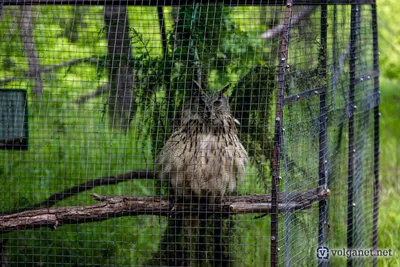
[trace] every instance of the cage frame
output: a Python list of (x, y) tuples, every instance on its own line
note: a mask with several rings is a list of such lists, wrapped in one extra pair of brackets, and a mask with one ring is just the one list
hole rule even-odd
[[(161, 1), (155, 0), (118, 0), (120, 1), (112, 0), (4, 0), (2, 5), (89, 5), (93, 6), (100, 5), (122, 5), (145, 6), (177, 6), (182, 4), (182, 0), (165, 0)], [(317, 5), (326, 4), (330, 5), (363, 4), (368, 4), (375, 5), (377, 0), (298, 0), (294, 1), (288, 0), (276, 0), (272, 1), (268, 0), (212, 0), (208, 1), (204, 0), (185, 0), (183, 3), (187, 5), (195, 3), (203, 4), (214, 3), (216, 2), (232, 6), (251, 5), (281, 6), (290, 4), (294, 6), (307, 5)]]
[[(319, 121), (321, 130), (319, 134), (319, 174), (318, 181), (319, 187), (327, 189), (328, 180), (327, 135), (326, 93), (327, 86), (284, 97), (285, 73), (287, 66), (289, 38), (293, 6), (310, 5), (321, 6), (320, 22), (321, 26), (321, 53), (327, 49), (328, 5), (351, 5), (349, 77), (350, 81), (349, 94), (349, 112), (350, 112), (348, 129), (349, 133), (348, 148), (348, 202), (347, 209), (348, 213), (347, 224), (347, 246), (350, 250), (353, 245), (354, 218), (353, 209), (354, 205), (353, 192), (354, 160), (355, 162), (354, 135), (355, 85), (367, 78), (372, 78), (374, 83), (374, 94), (372, 98), (374, 125), (373, 133), (374, 139), (373, 149), (374, 153), (373, 158), (374, 163), (373, 170), (374, 179), (373, 188), (373, 230), (372, 239), (373, 251), (378, 249), (379, 184), (379, 120), (380, 116), (379, 107), (380, 100), (379, 81), (379, 62), (377, 16), (377, 7), (376, 0), (276, 0), (272, 2), (268, 0), (187, 0), (183, 3), (187, 5), (192, 3), (207, 4), (215, 2), (235, 6), (260, 5), (285, 6), (284, 17), (284, 29), (281, 35), (280, 60), (276, 101), (276, 108), (272, 171), (271, 190), (271, 205), (270, 209), (271, 219), (271, 262), (271, 266), (278, 266), (279, 257), (278, 231), (279, 227), (278, 218), (280, 210), (279, 205), (280, 164), (281, 156), (280, 151), (283, 140), (283, 107), (299, 101), (313, 95), (318, 95), (320, 100), (320, 110)], [(357, 17), (360, 13), (359, 5), (371, 5), (372, 25), (373, 61), (373, 72), (356, 76), (357, 32)], [(155, 6), (159, 7), (170, 6), (180, 6), (182, 0), (166, 0), (162, 1), (154, 0), (126, 0), (120, 1), (106, 0), (1, 0), (0, 13), (3, 6), (40, 5), (81, 5), (88, 6), (119, 5), (142, 6)], [(328, 214), (328, 208), (327, 198), (328, 194), (318, 200), (319, 219), (318, 224), (318, 245), (323, 245), (325, 238), (325, 225)], [(323, 70), (321, 74), (322, 79), (326, 79), (327, 65), (326, 58), (320, 56), (320, 61)], [(48, 205), (50, 200), (57, 201), (60, 195), (72, 191), (68, 189), (63, 192), (52, 196), (46, 200)], [(353, 266), (354, 262), (351, 257), (347, 261), (347, 266)], [(325, 261), (319, 259), (318, 266), (327, 266)], [(373, 257), (373, 265), (377, 267), (377, 256)]]

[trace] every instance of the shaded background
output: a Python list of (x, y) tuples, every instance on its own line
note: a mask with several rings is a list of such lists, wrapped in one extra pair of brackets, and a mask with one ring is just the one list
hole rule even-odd
[(400, 7), (398, 1), (392, 0), (378, 0), (378, 12), (380, 64), (381, 74), (381, 120), (381, 173), (381, 193), (380, 195), (381, 201), (379, 221), (379, 248), (392, 248), (395, 252), (395, 256), (390, 259), (383, 259), (379, 260), (380, 266), (400, 266), (400, 204), (400, 186), (399, 182), (400, 172), (400, 37), (400, 18), (398, 15), (400, 11)]

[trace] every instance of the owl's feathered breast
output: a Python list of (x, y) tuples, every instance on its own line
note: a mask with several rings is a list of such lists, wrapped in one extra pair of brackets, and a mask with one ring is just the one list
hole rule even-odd
[(235, 120), (229, 113), (210, 120), (206, 120), (197, 114), (184, 114), (180, 127), (174, 131), (157, 158), (157, 162), (161, 170), (161, 179), (170, 179), (171, 185), (176, 195), (189, 197), (194, 195), (200, 197), (206, 196), (217, 197), (222, 197), (226, 191), (231, 192), (235, 190), (237, 180), (240, 176), (244, 175), (247, 158), (247, 153), (240, 141), (237, 135), (237, 130), (235, 124)]

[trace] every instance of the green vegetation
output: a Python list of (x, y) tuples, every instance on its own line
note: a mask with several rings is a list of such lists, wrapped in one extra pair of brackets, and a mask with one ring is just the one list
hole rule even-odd
[[(177, 110), (167, 110), (165, 81), (160, 80), (160, 68), (164, 68), (156, 8), (131, 8), (130, 19), (132, 43), (136, 53), (134, 63), (137, 73), (136, 87), (140, 89), (137, 96), (149, 101), (140, 105), (127, 135), (107, 127), (106, 96), (90, 99), (84, 104), (78, 105), (76, 101), (80, 95), (93, 91), (107, 81), (107, 72), (104, 65), (107, 46), (103, 26), (102, 7), (90, 7), (87, 12), (71, 7), (58, 7), (61, 17), (55, 16), (54, 6), (41, 7), (35, 23), (35, 40), (42, 66), (48, 66), (79, 58), (98, 58), (99, 64), (85, 63), (43, 74), (44, 94), (39, 98), (29, 92), (30, 151), (0, 151), (0, 211), (26, 207), (41, 201), (53, 193), (94, 178), (118, 174), (137, 169), (152, 169), (155, 154), (162, 144), (166, 129), (162, 127), (173, 121), (165, 117), (156, 117), (165, 112), (174, 114)], [(45, 228), (6, 234), (9, 261), (28, 263), (54, 262), (59, 266), (137, 266), (157, 250), (166, 222), (166, 218), (155, 216), (115, 218), (104, 222), (62, 226), (55, 231)], [(400, 144), (400, 95), (398, 91), (400, 84), (400, 27), (399, 6), (396, 0), (383, 1), (380, 7), (381, 97), (381, 204), (379, 222), (379, 248), (394, 249), (395, 257), (379, 260), (379, 266), (400, 266), (400, 188), (399, 184), (400, 170), (399, 158)], [(221, 43), (210, 42), (197, 51), (214, 71), (208, 72), (210, 87), (218, 87), (229, 82), (236, 82), (251, 71), (246, 67), (255, 64), (263, 64), (268, 55), (263, 49), (259, 34), (267, 23), (258, 7), (248, 8), (239, 7), (220, 11), (224, 20), (219, 28), (209, 32), (198, 30), (194, 37), (221, 35), (225, 40)], [(0, 65), (1, 78), (17, 75), (17, 80), (7, 84), (7, 88), (32, 88), (33, 80), (25, 79), (27, 63), (14, 17), (18, 17), (18, 8), (5, 7), (0, 25)], [(269, 260), (269, 217), (253, 221), (253, 215), (240, 216), (238, 229), (243, 237), (240, 250), (246, 263), (258, 266)], [(91, 193), (142, 196), (159, 194), (159, 184), (153, 181), (141, 180), (96, 188), (60, 202), (58, 206), (84, 205), (96, 203), (91, 197)], [(309, 243), (315, 244), (317, 208), (309, 212), (296, 214), (290, 221), (291, 234), (289, 242), (293, 241), (293, 255)], [(248, 128), (247, 133), (256, 136), (256, 140), (245, 139), (248, 146), (254, 145), (253, 153), (258, 156), (257, 165), (263, 160), (265, 155), (256, 154), (266, 130), (261, 126), (252, 133), (250, 127), (262, 114), (247, 112), (268, 103), (267, 94), (259, 102), (244, 107), (237, 98), (231, 102), (240, 108), (248, 117), (241, 125)], [(191, 76), (179, 61), (183, 61), (181, 52), (175, 50), (168, 59), (176, 62), (170, 74), (175, 106), (179, 106), (186, 95), (183, 75)], [(263, 193), (270, 184), (260, 181), (260, 171), (253, 166), (240, 186), (240, 193)], [(246, 89), (275, 87), (271, 79), (276, 73), (273, 68), (260, 71), (259, 79), (240, 85), (236, 95), (249, 95)], [(302, 259), (302, 264), (315, 263), (315, 249), (311, 247), (307, 257)], [(166, 28), (172, 29), (171, 8), (165, 8)], [(318, 149), (310, 144), (291, 148), (300, 156), (303, 148)], [(316, 49), (310, 46), (317, 37), (310, 35), (307, 48), (317, 57)], [(298, 50), (294, 54), (300, 64), (307, 64)], [(300, 188), (305, 175), (300, 172), (295, 174)], [(341, 245), (345, 242), (345, 232), (340, 232), (340, 240), (334, 244)], [(193, 17), (194, 10), (187, 9), (188, 23)], [(74, 13), (79, 15), (79, 22), (71, 20)], [(187, 43), (189, 51), (199, 43)], [(311, 157), (304, 160), (308, 164), (315, 164)], [(264, 168), (267, 173), (270, 168), (264, 159)], [(202, 19), (207, 20), (207, 12), (202, 11)], [(204, 49), (208, 46), (215, 49), (209, 53)], [(150, 91), (163, 84), (157, 93)], [(305, 112), (300, 119), (309, 120)], [(313, 171), (317, 174), (317, 165), (312, 165)], [(196, 55), (189, 59), (196, 63)], [(308, 123), (302, 126), (306, 132)], [(169, 31), (170, 42), (173, 37)]]
[[(166, 58), (174, 68), (167, 69), (161, 55), (159, 29), (156, 8), (142, 7), (130, 8), (130, 35), (134, 51), (135, 83), (139, 107), (128, 133), (123, 133), (109, 127), (106, 109), (107, 95), (92, 98), (82, 105), (76, 102), (81, 95), (92, 92), (107, 81), (106, 60), (104, 60), (107, 47), (101, 7), (80, 8), (47, 6), (34, 8), (35, 25), (34, 32), (36, 48), (43, 67), (68, 62), (74, 59), (85, 59), (82, 63), (61, 68), (42, 74), (44, 89), (43, 95), (39, 97), (28, 90), (30, 143), (27, 151), (9, 150), (1, 152), (0, 178), (1, 210), (5, 212), (12, 209), (28, 207), (45, 199), (51, 194), (92, 179), (126, 172), (138, 169), (153, 169), (154, 156), (165, 140), (167, 126), (173, 121), (164, 115), (169, 103), (165, 97), (167, 89), (173, 89), (172, 116), (190, 90), (184, 90), (191, 75), (184, 64), (186, 60), (184, 52), (173, 50)], [(99, 266), (108, 264), (116, 266), (135, 266), (150, 258), (157, 249), (166, 224), (165, 217), (151, 216), (140, 216), (114, 219), (102, 222), (64, 226), (54, 231), (48, 228), (43, 228), (6, 234), (7, 257), (10, 262), (31, 263), (55, 263), (59, 266)], [(199, 56), (208, 64), (203, 68), (214, 70), (210, 75), (210, 88), (216, 87), (238, 78), (238, 71), (247, 72), (254, 61), (261, 62), (262, 40), (258, 37), (261, 32), (260, 24), (252, 22), (240, 12), (233, 12), (232, 17), (237, 21), (241, 21), (242, 29), (230, 22), (228, 8), (213, 7), (224, 12), (226, 27), (221, 29), (231, 34), (216, 55), (199, 49)], [(28, 67), (18, 27), (19, 8), (4, 9), (0, 30), (0, 48), (7, 53), (0, 58), (2, 64), (0, 69), (2, 77), (16, 76), (15, 80), (7, 84), (5, 88), (32, 88), (34, 81), (25, 78)], [(73, 206), (93, 204), (91, 193), (142, 196), (159, 194), (159, 184), (152, 180), (137, 180), (110, 186), (98, 187), (57, 203), (58, 206)], [(268, 217), (254, 223), (249, 215), (244, 217), (239, 227), (245, 235), (245, 245), (242, 250), (246, 263), (255, 259), (266, 261), (265, 244), (269, 243), (268, 234), (255, 240), (248, 229), (263, 231), (270, 225)], [(211, 44), (190, 43), (190, 53), (201, 46), (205, 49), (210, 45), (215, 49), (218, 45), (219, 32), (211, 24), (206, 32), (203, 27), (194, 28), (195, 34), (191, 37), (200, 39), (206, 35)], [(266, 190), (257, 186), (256, 171), (252, 171), (240, 188), (241, 192), (262, 193)], [(197, 10), (188, 8), (182, 27), (187, 31), (191, 29)], [(164, 8), (169, 41), (173, 42), (172, 29), (171, 8)], [(258, 8), (248, 8), (247, 12), (254, 17), (260, 15)], [(203, 7), (199, 21), (207, 21), (207, 8)], [(253, 79), (242, 86), (258, 87), (258, 79)], [(162, 80), (162, 71), (170, 71), (169, 81)], [(87, 58), (98, 59), (98, 64), (91, 63)], [(78, 19), (72, 20), (74, 12)]]
[(400, 172), (400, 96), (399, 92), (400, 84), (400, 18), (398, 15), (400, 11), (400, 7), (398, 1), (392, 0), (378, 1), (379, 27), (379, 43), (381, 75), (381, 113), (382, 113), (380, 129), (381, 135), (381, 141), (380, 174), (381, 180), (379, 226), (379, 247), (394, 250), (394, 258), (379, 259), (379, 266), (400, 266), (400, 207), (398, 203), (400, 202), (400, 188), (399, 184)]
[(399, 237), (400, 229), (400, 210), (399, 206), (400, 198), (400, 188), (399, 184), (400, 170), (400, 134), (399, 130), (400, 124), (400, 96), (399, 92), (400, 82), (400, 77), (396, 79), (390, 80), (385, 77), (381, 81), (381, 88), (382, 92), (381, 99), (381, 111), (382, 115), (381, 120), (381, 143), (380, 174), (381, 178), (379, 226), (379, 247), (394, 250), (394, 257), (380, 260), (380, 266), (400, 266), (400, 241)]

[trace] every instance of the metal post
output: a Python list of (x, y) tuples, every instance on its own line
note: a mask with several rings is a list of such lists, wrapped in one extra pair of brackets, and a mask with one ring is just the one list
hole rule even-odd
[[(349, 114), (348, 131), (349, 136), (348, 145), (348, 190), (347, 235), (347, 245), (348, 249), (352, 249), (354, 241), (353, 239), (354, 227), (354, 208), (355, 204), (354, 199), (354, 186), (353, 182), (354, 178), (354, 162), (355, 158), (354, 133), (354, 113), (355, 97), (356, 75), (357, 46), (358, 28), (360, 26), (357, 19), (359, 10), (359, 6), (356, 4), (352, 4), (351, 8), (350, 41), (350, 57), (349, 62), (350, 76), (350, 80), (348, 110)], [(349, 267), (353, 266), (353, 260), (350, 256), (347, 261), (347, 266)]]
[[(379, 63), (378, 40), (377, 10), (376, 3), (371, 6), (372, 20), (373, 44), (373, 67), (376, 74), (374, 78), (374, 94), (375, 98), (374, 117), (374, 174), (373, 197), (373, 226), (372, 247), (375, 252), (378, 248), (378, 226), (379, 204), (379, 139), (379, 119), (380, 115), (379, 108), (380, 99), (379, 82)], [(378, 262), (376, 256), (374, 256), (373, 261), (373, 266), (377, 266)]]
[[(328, 158), (327, 135), (327, 123), (328, 115), (326, 109), (327, 89), (327, 85), (321, 90), (320, 97), (319, 136), (319, 186), (328, 186)], [(326, 73), (327, 65), (327, 30), (328, 24), (327, 17), (328, 19), (327, 1), (324, 1), (325, 3), (321, 5), (320, 31), (321, 31), (319, 56), (320, 72), (321, 79), (326, 81), (327, 77)], [(328, 209), (327, 200), (321, 200), (319, 203), (319, 214), (318, 237), (318, 245), (323, 247), (325, 240), (325, 226), (327, 222), (327, 213)], [(324, 260), (318, 260), (318, 266), (325, 266), (329, 263)]]
[(282, 138), (283, 112), (285, 82), (285, 75), (287, 64), (290, 23), (292, 14), (292, 0), (287, 0), (284, 18), (284, 31), (283, 31), (280, 49), (280, 65), (278, 79), (278, 87), (276, 107), (275, 132), (274, 137), (273, 160), (273, 169), (271, 193), (271, 212), (272, 210), (271, 219), (271, 262), (270, 266), (274, 267), (278, 265), (278, 253), (279, 249), (278, 244), (278, 197), (280, 178), (280, 154)]

